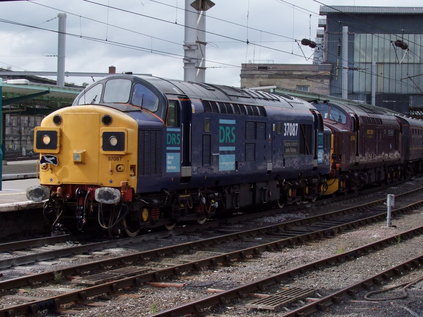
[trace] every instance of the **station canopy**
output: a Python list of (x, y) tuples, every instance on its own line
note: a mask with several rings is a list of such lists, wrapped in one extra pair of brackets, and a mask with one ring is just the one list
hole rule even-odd
[(17, 113), (30, 115), (33, 114), (48, 114), (57, 109), (66, 106), (71, 105), (74, 99), (84, 87), (57, 87), (59, 86), (49, 84), (33, 83), (25, 79), (10, 79), (8, 80), (3, 80), (0, 84), (2, 88), (3, 108), (3, 113)]

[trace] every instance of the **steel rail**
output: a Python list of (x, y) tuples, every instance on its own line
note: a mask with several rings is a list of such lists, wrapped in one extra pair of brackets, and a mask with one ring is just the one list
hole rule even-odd
[(69, 240), (70, 235), (66, 234), (62, 235), (54, 236), (49, 236), (38, 238), (29, 239), (10, 242), (0, 244), (0, 252), (7, 252), (19, 250), (26, 249), (43, 246), (49, 243), (51, 244), (54, 243), (59, 243), (67, 241), (68, 238)]
[[(35, 314), (37, 311), (47, 309), (54, 311), (62, 304), (79, 301), (105, 293), (113, 293), (122, 289), (138, 287), (147, 282), (155, 281), (158, 279), (169, 278), (182, 272), (195, 271), (202, 267), (213, 267), (219, 264), (230, 264), (235, 260), (243, 260), (249, 256), (256, 256), (262, 251), (269, 250), (269, 244), (263, 244), (261, 245), (216, 256), (171, 267), (151, 272), (136, 274), (133, 276), (101, 284), (80, 290), (40, 300), (15, 306), (0, 309), (0, 317), (13, 315), (26, 314)], [(355, 249), (340, 255), (333, 256), (327, 259), (317, 261), (282, 273), (273, 277), (273, 279), (279, 280), (283, 277), (291, 275), (305, 270), (314, 268), (325, 263), (335, 263), (343, 258), (355, 258), (365, 252), (365, 248), (371, 251), (375, 249), (377, 242), (381, 246), (385, 246), (388, 242), (393, 243), (397, 243), (400, 236), (402, 240), (410, 236), (414, 230), (414, 232), (422, 233), (423, 227), (419, 227), (389, 238), (370, 244), (365, 247)], [(269, 278), (257, 283), (245, 286), (246, 288), (238, 288), (229, 292), (224, 292), (228, 296), (232, 296), (242, 291), (252, 291), (257, 289), (255, 284), (266, 285), (273, 280)], [(274, 247), (279, 243), (285, 244), (287, 240), (293, 239), (289, 238), (270, 243)], [(210, 297), (212, 304), (216, 304), (215, 298), (228, 298), (218, 295)], [(210, 304), (209, 299), (205, 299), (206, 305)], [(53, 277), (56, 272), (50, 272)], [(11, 282), (14, 280), (10, 280), (1, 284)], [(363, 223), (360, 219), (357, 223)], [(196, 303), (193, 307), (200, 305)], [(183, 312), (188, 308), (183, 308)]]
[[(277, 285), (285, 278), (289, 278), (296, 274), (314, 270), (317, 268), (348, 260), (353, 260), (362, 255), (378, 248), (384, 247), (388, 244), (398, 243), (398, 239), (403, 239), (410, 238), (410, 235), (421, 234), (423, 231), (423, 227), (418, 227), (397, 235), (371, 243), (344, 253), (309, 263), (260, 280), (219, 293), (175, 308), (169, 309), (152, 316), (155, 317), (162, 317), (181, 316), (187, 314), (201, 315), (201, 310), (207, 307), (224, 304), (230, 300), (242, 297), (243, 298), (250, 293), (261, 291), (265, 288)], [(339, 301), (339, 297), (346, 293), (350, 293), (353, 290), (372, 281), (379, 281), (392, 273), (396, 273), (400, 269), (409, 269), (423, 265), (423, 254), (420, 255), (404, 262), (390, 269), (384, 271), (351, 286), (340, 290), (330, 295), (288, 313), (284, 313), (283, 316), (303, 316), (317, 311), (319, 307), (324, 307), (333, 302)]]
[[(242, 236), (256, 235), (262, 232), (270, 231), (276, 228), (283, 230), (288, 230), (289, 226), (309, 225), (313, 222), (308, 219), (293, 220), (285, 223), (258, 228), (195, 241), (149, 250), (121, 256), (110, 259), (95, 261), (64, 269), (48, 271), (7, 280), (0, 282), (0, 289), (8, 289), (27, 286), (32, 284), (45, 282), (53, 280), (57, 274), (64, 276), (68, 276), (78, 274), (81, 272), (109, 267), (125, 265), (126, 263), (143, 262), (150, 259), (172, 255), (178, 252), (190, 251), (204, 245), (210, 245), (237, 239)], [(265, 248), (269, 249), (299, 243), (318, 237), (323, 237), (329, 234), (336, 233), (354, 226), (368, 223), (383, 219), (385, 215), (384, 211), (374, 215), (347, 223), (337, 223), (331, 226), (327, 229), (319, 229), (306, 233), (298, 233), (294, 231), (290, 236), (267, 244)], [(67, 248), (58, 251), (59, 253), (52, 251), (45, 254), (39, 254), (3, 260), (3, 263), (10, 265), (18, 262), (23, 263), (31, 263), (37, 260), (42, 259), (46, 260), (54, 258), (54, 254), (62, 256), (80, 252), (85, 252), (100, 249), (105, 245), (110, 246), (110, 242), (101, 242), (96, 245), (90, 245)], [(339, 216), (339, 212), (337, 211), (311, 217), (316, 221)], [(423, 204), (423, 200), (400, 209), (394, 209), (393, 214), (404, 211), (408, 208)], [(354, 208), (349, 208), (340, 210), (341, 215)], [(119, 240), (113, 242), (113, 245), (123, 245)], [(359, 208), (364, 208), (365, 205), (360, 205)], [(370, 206), (376, 204), (371, 201)], [(0, 269), (2, 266), (2, 261), (0, 261)]]
[[(70, 256), (75, 254), (100, 250), (109, 247), (121, 246), (130, 243), (135, 243), (137, 238), (133, 239), (124, 239), (120, 240), (99, 242), (69, 247), (58, 250), (53, 250), (4, 259), (0, 261), (0, 269), (10, 268), (14, 266), (31, 264), (40, 261), (46, 261), (62, 257)], [(364, 210), (376, 205), (382, 205), (386, 199), (379, 199), (372, 202), (361, 204), (357, 206), (349, 207), (335, 211), (317, 215), (303, 219), (294, 220), (278, 224), (274, 224), (241, 232), (237, 232), (206, 239), (200, 240), (199, 243), (203, 243), (208, 240), (211, 243), (216, 243), (230, 239), (236, 239), (240, 236), (250, 235), (254, 236), (263, 232), (277, 229), (280, 230), (287, 230), (291, 226), (302, 226), (309, 225), (314, 222), (347, 214), (354, 210)], [(407, 192), (397, 195), (397, 202), (399, 197), (407, 196), (423, 189), (423, 188), (418, 188)], [(167, 253), (169, 250), (174, 248), (174, 246), (151, 250), (154, 255), (157, 251)], [(196, 242), (187, 242), (187, 248), (194, 246)], [(149, 253), (143, 253), (144, 256)]]
[[(111, 241), (106, 241), (68, 247), (57, 250), (53, 250), (31, 254), (18, 256), (0, 260), (0, 269), (10, 268), (11, 267), (21, 265), (26, 265), (42, 261), (46, 261), (62, 257), (71, 256), (75, 254), (100, 250), (109, 247), (123, 246), (123, 245), (136, 243), (137, 239), (141, 239), (142, 237), (126, 239)], [(386, 199), (381, 199), (366, 203), (360, 205), (318, 215), (304, 219), (299, 219), (282, 223), (265, 226), (247, 231), (238, 232), (220, 236), (221, 241), (225, 241), (228, 239), (236, 239), (240, 236), (249, 234), (253, 236), (273, 229), (286, 230), (287, 227), (294, 226), (308, 225), (319, 220), (349, 213), (353, 210), (364, 210), (373, 206), (383, 204)], [(409, 195), (419, 191), (423, 190), (423, 186), (397, 195), (397, 198)], [(14, 248), (13, 243), (17, 246), (26, 244), (23, 240), (22, 242), (17, 241), (10, 244), (10, 248)], [(214, 239), (220, 239), (215, 237), (210, 239), (211, 242)], [(34, 246), (37, 246), (36, 241), (34, 241)], [(54, 241), (54, 237), (51, 237), (51, 241)], [(161, 249), (164, 251), (165, 247)]]
[[(207, 246), (239, 237), (242, 233), (234, 233), (212, 238), (206, 239), (144, 251), (139, 252), (110, 259), (101, 260), (83, 264), (58, 270), (53, 270), (45, 272), (7, 280), (0, 282), (0, 289), (8, 289), (36, 284), (46, 282), (53, 280), (58, 274), (62, 276), (71, 276), (86, 271), (98, 269), (102, 270), (109, 267), (125, 265), (129, 263), (139, 262), (142, 263), (148, 260), (175, 254), (175, 253), (185, 251), (190, 251), (204, 245)], [(310, 240), (316, 237), (323, 237), (360, 225), (381, 220), (385, 217), (385, 213), (383, 212), (372, 216), (356, 220), (352, 222), (344, 223), (333, 226), (326, 229), (316, 230), (308, 233), (298, 234), (265, 244), (265, 246), (262, 250), (270, 250), (273, 248), (279, 248), (288, 244), (288, 246)], [(398, 209), (392, 210), (394, 216), (397, 213), (404, 212), (419, 205), (423, 205), (423, 200)], [(288, 223), (297, 224), (298, 219)], [(259, 249), (252, 253), (257, 253)], [(248, 232), (255, 230), (249, 230)], [(273, 228), (273, 226), (268, 227)]]
[(64, 257), (76, 254), (101, 250), (107, 247), (112, 247), (121, 246), (124, 242), (117, 240), (113, 241), (107, 240), (108, 241), (97, 242), (81, 245), (66, 247), (59, 249), (41, 252), (33, 254), (23, 255), (15, 257), (8, 258), (0, 260), (0, 269), (10, 268), (14, 266), (31, 264), (40, 261), (44, 261), (51, 260), (57, 258)]
[[(14, 266), (25, 265), (41, 261), (45, 261), (81, 253), (100, 250), (109, 247), (123, 246), (126, 243), (122, 240), (116, 240), (114, 241), (106, 241), (68, 247), (57, 250), (53, 250), (41, 252), (34, 254), (23, 255), (0, 260), (0, 269), (10, 268)], [(348, 208), (333, 212), (319, 215), (304, 219), (295, 220), (275, 225), (270, 225), (245, 231), (227, 234), (207, 239), (211, 242), (217, 243), (217, 239), (221, 241), (225, 241), (228, 239), (236, 239), (242, 235), (256, 235), (274, 229), (285, 230), (289, 226), (294, 226), (307, 225), (321, 219), (325, 219), (328, 217), (332, 217), (349, 212), (352, 209), (369, 207), (382, 202), (378, 201), (367, 205), (361, 205), (354, 208)], [(155, 249), (151, 251), (154, 255), (157, 251), (164, 252), (174, 247), (165, 247), (160, 249)], [(195, 245), (195, 242), (188, 242), (189, 247)], [(202, 239), (202, 243), (207, 240)], [(148, 255), (148, 252), (143, 254)]]
[(317, 300), (304, 306), (284, 314), (283, 317), (306, 316), (323, 309), (333, 304), (339, 303), (342, 297), (346, 295), (353, 296), (354, 293), (359, 291), (361, 288), (366, 289), (371, 284), (379, 285), (385, 280), (395, 275), (400, 275), (401, 272), (410, 271), (415, 268), (421, 267), (423, 264), (423, 254), (422, 254), (406, 261), (392, 268), (386, 270), (354, 284)]

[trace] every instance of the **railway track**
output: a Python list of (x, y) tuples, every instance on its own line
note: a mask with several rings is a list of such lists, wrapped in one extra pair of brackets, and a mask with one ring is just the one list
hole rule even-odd
[[(224, 235), (221, 234), (222, 228), (218, 227), (214, 235), (218, 234), (219, 236), (206, 239), (201, 239), (198, 244), (213, 243), (217, 244), (221, 241), (236, 240), (243, 236), (255, 236), (259, 234), (264, 233), (268, 235), (268, 239), (277, 239), (281, 237), (285, 237), (298, 236), (298, 241), (302, 240), (302, 235), (308, 232), (315, 232), (319, 233), (320, 229), (329, 228), (341, 223), (352, 221), (355, 217), (350, 213), (356, 210), (361, 210), (366, 212), (366, 216), (377, 215), (384, 217), (384, 199), (376, 200), (326, 213), (303, 219), (299, 219), (281, 223), (274, 224), (249, 230), (245, 230)], [(27, 254), (23, 254), (19, 253), (15, 256), (11, 255), (5, 258), (0, 258), (0, 269), (7, 269), (15, 266), (32, 264), (43, 261), (48, 261), (59, 258), (70, 257), (79, 254), (87, 254), (112, 248), (134, 246), (146, 243), (148, 239), (154, 239), (166, 236), (168, 233), (164, 233), (149, 237), (142, 236), (135, 238), (103, 241), (90, 243), (66, 245), (60, 245), (56, 247), (44, 249), (32, 250)], [(18, 249), (28, 249), (42, 245), (44, 245), (48, 242), (55, 243), (65, 242), (69, 236), (64, 235), (57, 237), (48, 237), (44, 238), (20, 241), (5, 244), (0, 246), (5, 251), (10, 251)], [(397, 196), (397, 202), (404, 198), (419, 192), (423, 188), (418, 188), (410, 191), (403, 192)], [(150, 251), (157, 256), (159, 252), (167, 253), (171, 250), (177, 250), (173, 243), (168, 247), (160, 248), (159, 251)], [(369, 212), (369, 207), (380, 205), (380, 207), (375, 207)], [(188, 249), (197, 244), (187, 244)], [(357, 214), (359, 218), (363, 214)], [(142, 252), (138, 254), (146, 255)], [(213, 226), (209, 225), (209, 229)]]
[(0, 252), (9, 252), (18, 250), (27, 249), (45, 246), (51, 244), (66, 242), (71, 236), (66, 234), (65, 235), (53, 236), (48, 236), (30, 239), (10, 242), (0, 244)]
[[(6, 258), (0, 256), (0, 269), (23, 265), (69, 256), (80, 253), (87, 253), (100, 250), (109, 247), (118, 247), (130, 244), (144, 243), (145, 240), (158, 239), (167, 236), (167, 233), (160, 233), (148, 238), (145, 236), (129, 239), (109, 240), (100, 242), (86, 243), (77, 243), (80, 238), (71, 236), (65, 234), (53, 237), (49, 236), (24, 240), (16, 241), (0, 244), (0, 252), (5, 253), (9, 253), (12, 255)], [(239, 215), (236, 217), (225, 218), (218, 221), (212, 221), (202, 225), (198, 225), (190, 226), (190, 231), (195, 233), (196, 231), (203, 232), (207, 229), (212, 231), (225, 225), (231, 227), (230, 231), (237, 231), (233, 229), (239, 223), (254, 222), (253, 227), (257, 227), (256, 222), (267, 217), (283, 214), (293, 215), (298, 213), (301, 207), (295, 206), (288, 206), (283, 211), (268, 209), (260, 212), (260, 218), (257, 220), (257, 213), (253, 214), (249, 213)], [(336, 208), (335, 206), (342, 206), (348, 203), (356, 206), (356, 201), (364, 199), (373, 195), (378, 195), (379, 188), (372, 188), (365, 191), (365, 194), (358, 197), (349, 197), (346, 201), (345, 197), (334, 197), (330, 199), (317, 202), (314, 206), (315, 211), (329, 205)], [(69, 241), (76, 245), (69, 246), (62, 245), (59, 251), (39, 249), (24, 255), (20, 252), (18, 256), (12, 256), (13, 251), (28, 250), (35, 248), (46, 247), (58, 243), (68, 242)], [(396, 194), (398, 199), (406, 196), (423, 189), (423, 180), (417, 179), (414, 185), (401, 184), (406, 188), (412, 188)], [(179, 229), (175, 229), (175, 235), (184, 234), (187, 230)], [(382, 203), (384, 198), (375, 201), (375, 204)]]
[[(253, 229), (246, 231), (235, 232), (234, 234), (222, 235), (221, 241), (229, 239), (238, 239), (238, 236), (247, 235), (254, 236), (261, 232), (271, 232), (270, 235), (284, 236), (288, 237), (305, 233), (309, 231), (318, 231), (319, 228), (327, 228), (353, 219), (353, 217), (348, 218), (350, 213), (355, 210), (367, 210), (372, 206), (380, 205), (382, 207), (368, 211), (368, 215), (377, 214), (384, 211), (383, 203), (386, 199), (378, 199), (372, 201), (327, 213), (319, 214), (315, 216), (262, 227)], [(44, 249), (32, 250), (26, 254), (13, 255), (13, 253), (6, 257), (0, 258), (0, 269), (6, 269), (16, 266), (32, 264), (43, 261), (48, 261), (59, 258), (69, 257), (79, 254), (87, 254), (112, 248), (125, 247), (131, 245), (144, 244), (146, 240), (164, 237), (168, 233), (164, 233), (149, 237), (142, 236), (135, 238), (114, 240), (110, 240), (88, 243), (71, 243), (71, 245), (61, 245)], [(0, 245), (0, 252), (10, 252), (16, 250), (29, 249), (55, 243), (65, 242), (72, 237), (65, 235), (55, 237), (49, 237), (27, 240), (13, 242)], [(214, 235), (218, 234), (221, 235), (223, 228), (216, 222), (200, 228), (204, 231), (206, 227), (208, 230), (217, 229)], [(412, 195), (422, 190), (423, 188), (418, 188), (398, 194), (396, 198), (398, 202), (405, 197)], [(230, 231), (238, 231), (233, 226), (234, 222), (243, 221), (240, 219), (228, 219), (227, 221), (230, 227)], [(245, 219), (250, 219), (251, 215), (246, 215)], [(348, 217), (340, 221), (340, 217)], [(220, 240), (214, 240), (217, 244)], [(217, 237), (211, 239), (220, 239)]]
[[(350, 213), (351, 209), (346, 209), (313, 217), (309, 219), (296, 220), (286, 223), (235, 233), (174, 246), (166, 247), (84, 264), (77, 266), (4, 281), (0, 283), (0, 288), (4, 290), (16, 288), (67, 279), (73, 280), (69, 292), (40, 299), (32, 299), (28, 302), (6, 307), (0, 310), (0, 316), (8, 316), (12, 314), (27, 314), (46, 309), (55, 310), (63, 304), (82, 300), (105, 293), (115, 292), (124, 288), (141, 286), (145, 283), (169, 278), (177, 274), (195, 271), (204, 267), (212, 267), (220, 264), (229, 265), (236, 261), (243, 261), (249, 258), (258, 256), (263, 251), (276, 249), (314, 239), (333, 235), (356, 226), (383, 219), (385, 215), (384, 207), (374, 207), (384, 201), (379, 200), (367, 205), (358, 206), (361, 216), (353, 219)], [(173, 259), (178, 255), (183, 257), (185, 255), (191, 256), (193, 250), (207, 249), (206, 256), (201, 259), (187, 262), (186, 258), (182, 260), (184, 264), (172, 265), (159, 269), (157, 261), (161, 258), (167, 257)], [(395, 213), (405, 212), (416, 206), (423, 204), (422, 200), (395, 210)], [(233, 251), (233, 241), (237, 241), (238, 249)]]
[[(312, 271), (326, 267), (353, 260), (366, 254), (378, 249), (383, 248), (390, 244), (394, 244), (401, 240), (407, 239), (423, 233), (423, 227), (421, 226), (410, 230), (366, 245), (341, 254), (329, 257), (300, 266), (245, 285), (228, 290), (221, 290), (218, 294), (211, 296), (152, 315), (158, 317), (190, 315), (201, 315), (203, 309), (228, 303), (235, 300), (243, 300), (250, 295), (257, 296), (257, 292), (262, 292), (267, 289), (276, 288), (285, 280), (289, 280), (293, 276), (304, 274), (305, 272)], [(359, 291), (363, 289), (369, 289), (371, 285), (379, 285), (401, 275), (409, 271), (418, 269), (423, 266), (423, 253), (412, 256), (394, 267), (384, 270), (351, 285), (340, 289), (320, 298), (313, 298), (313, 300), (287, 312), (278, 314), (281, 316), (288, 317), (295, 316), (306, 316), (319, 311), (324, 310), (331, 305), (340, 302), (344, 296), (353, 296)], [(261, 298), (250, 303), (249, 306), (256, 308), (284, 307), (293, 302), (305, 300), (307, 296), (318, 293), (317, 289), (307, 289), (287, 288), (285, 283), (285, 289), (281, 292), (270, 295), (262, 295)]]

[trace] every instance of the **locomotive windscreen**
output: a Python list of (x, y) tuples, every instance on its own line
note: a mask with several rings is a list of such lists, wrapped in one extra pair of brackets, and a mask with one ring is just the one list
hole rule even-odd
[(160, 100), (157, 94), (143, 84), (127, 78), (110, 78), (92, 85), (82, 92), (76, 99), (73, 105), (88, 105), (99, 104), (111, 107), (125, 112), (145, 109), (152, 112), (157, 113), (161, 116), (161, 112), (163, 112), (160, 106)]

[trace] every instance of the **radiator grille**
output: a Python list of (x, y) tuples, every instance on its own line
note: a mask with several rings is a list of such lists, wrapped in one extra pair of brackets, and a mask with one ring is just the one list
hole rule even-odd
[(139, 141), (140, 139), (139, 156), (140, 163), (139, 166), (139, 175), (152, 175), (161, 174), (161, 169), (162, 147), (161, 148), (162, 141), (162, 135), (161, 130), (140, 130)]

